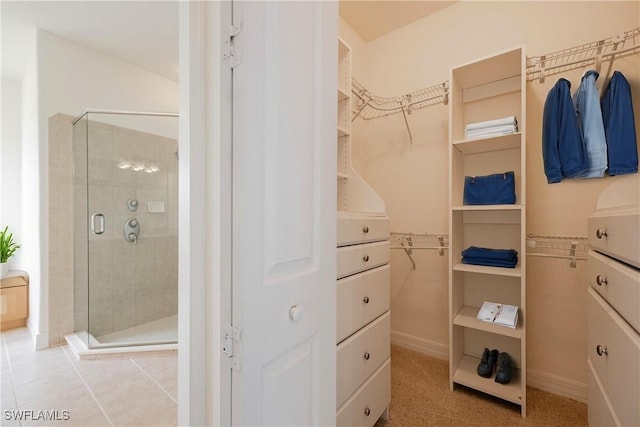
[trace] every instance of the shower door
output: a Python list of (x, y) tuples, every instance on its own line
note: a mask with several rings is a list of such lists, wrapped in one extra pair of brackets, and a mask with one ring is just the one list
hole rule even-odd
[(86, 149), (87, 177), (86, 216), (88, 224), (87, 246), (88, 256), (88, 280), (87, 297), (87, 340), (90, 348), (169, 343), (177, 343), (178, 288), (177, 284), (178, 204), (177, 117), (160, 115), (99, 113), (89, 112), (86, 119)]

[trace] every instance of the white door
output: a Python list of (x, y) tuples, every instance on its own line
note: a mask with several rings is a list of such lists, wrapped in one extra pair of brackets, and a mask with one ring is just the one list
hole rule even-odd
[(233, 326), (241, 330), (241, 339), (234, 344), (234, 355), (239, 361), (232, 373), (232, 425), (335, 425), (336, 249), (336, 184), (337, 2), (236, 2), (232, 3), (234, 26), (239, 33), (233, 40), (234, 61), (238, 63), (233, 70), (233, 263), (232, 273)]

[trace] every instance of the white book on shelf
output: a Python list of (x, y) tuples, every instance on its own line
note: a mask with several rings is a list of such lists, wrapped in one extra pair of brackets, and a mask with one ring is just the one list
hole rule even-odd
[(483, 321), (515, 329), (517, 325), (518, 315), (518, 307), (512, 305), (489, 302), (485, 301), (479, 311), (476, 319)]

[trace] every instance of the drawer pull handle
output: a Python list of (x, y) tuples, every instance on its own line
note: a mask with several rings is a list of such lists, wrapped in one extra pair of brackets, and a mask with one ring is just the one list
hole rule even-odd
[(604, 347), (601, 345), (597, 345), (596, 347), (596, 351), (599, 356), (607, 355), (608, 357), (608, 352), (606, 347)]
[(599, 286), (606, 285), (608, 284), (607, 279), (606, 277), (601, 275), (597, 275), (596, 280), (597, 285)]
[(367, 352), (365, 352), (363, 357), (364, 357), (365, 360), (369, 360), (370, 358), (370, 354)]
[(368, 255), (364, 255), (363, 258), (363, 262), (367, 262), (369, 261), (369, 257)]
[(596, 237), (599, 239), (604, 238), (602, 237), (607, 237), (607, 233), (606, 229), (598, 228), (596, 231)]
[(366, 226), (363, 226), (362, 230), (364, 234), (367, 234), (369, 231), (369, 227), (365, 225)]
[(370, 416), (371, 411), (370, 410), (367, 406), (364, 411), (364, 413), (367, 417)]
[(370, 297), (366, 296), (363, 298), (363, 302), (366, 304), (370, 303), (369, 302), (369, 298)]

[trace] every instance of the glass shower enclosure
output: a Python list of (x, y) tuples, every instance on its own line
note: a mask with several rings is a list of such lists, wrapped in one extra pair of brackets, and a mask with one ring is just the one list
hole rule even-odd
[(97, 348), (177, 343), (178, 279), (178, 115), (171, 113), (147, 113), (93, 110), (86, 110), (73, 123), (74, 187), (74, 319), (76, 332), (90, 349)]

